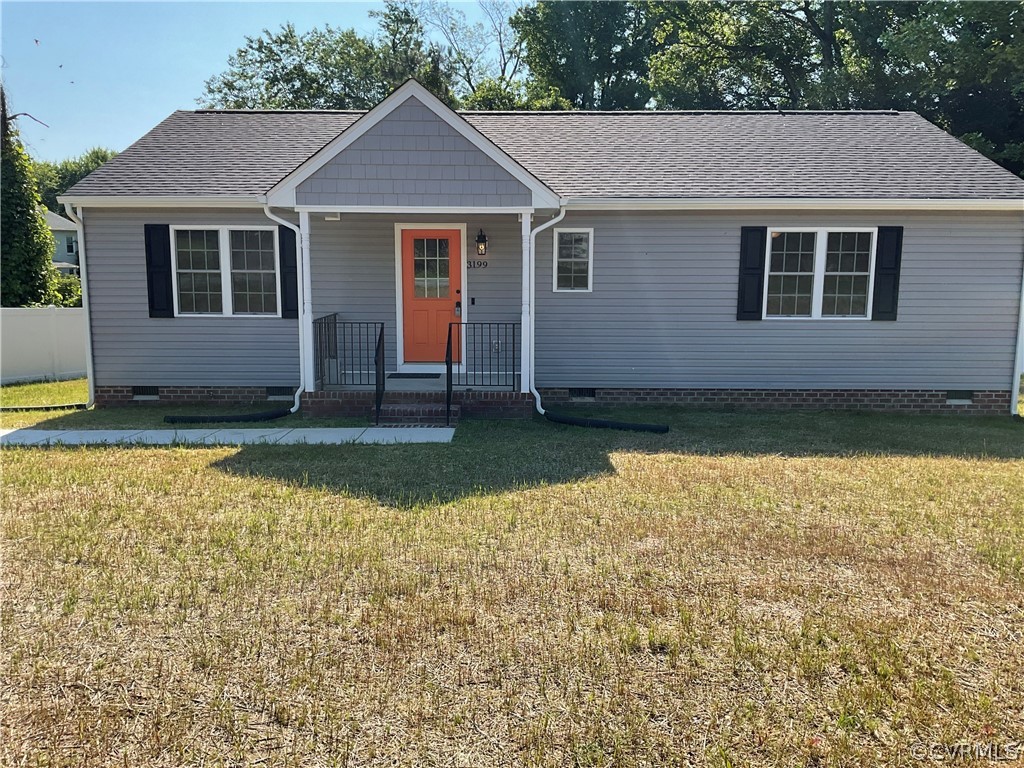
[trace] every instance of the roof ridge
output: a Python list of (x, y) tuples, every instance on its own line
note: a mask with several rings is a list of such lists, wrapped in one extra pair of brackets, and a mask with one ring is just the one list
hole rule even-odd
[[(456, 110), (459, 115), (503, 115), (587, 116), (646, 115), (656, 116), (687, 115), (697, 116), (704, 115), (744, 116), (749, 115), (792, 115), (796, 116), (811, 115), (832, 115), (851, 116), (874, 115), (892, 116), (917, 113), (892, 109), (836, 110), (796, 110), (790, 109), (772, 110), (672, 110), (648, 109), (650, 110)], [(189, 114), (325, 114), (362, 115), (370, 110), (300, 109), (234, 109), (205, 108), (193, 110), (177, 110)]]

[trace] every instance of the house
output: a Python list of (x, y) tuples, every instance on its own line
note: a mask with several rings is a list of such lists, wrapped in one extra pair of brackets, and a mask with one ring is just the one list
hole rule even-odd
[(55, 244), (55, 249), (52, 260), (55, 268), (63, 274), (74, 275), (79, 275), (78, 254), (78, 240), (76, 224), (69, 220), (57, 214), (47, 210), (45, 214), (46, 223), (54, 236)]
[(1009, 413), (1015, 402), (1021, 364), (1024, 251), (1024, 183), (914, 113), (891, 111), (827, 112), (454, 112), (412, 80), (368, 112), (179, 110), (61, 198), (82, 227), (95, 401), (101, 405), (146, 400), (231, 402), (293, 397), (311, 411), (366, 412), (383, 386), (385, 409), (445, 404), (450, 374), (453, 401), (466, 413), (527, 413), (538, 395), (544, 407), (576, 401)]

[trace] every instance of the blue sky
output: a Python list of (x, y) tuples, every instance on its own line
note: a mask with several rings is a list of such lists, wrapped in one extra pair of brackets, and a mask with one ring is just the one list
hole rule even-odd
[[(315, 26), (353, 27), (367, 35), (377, 26), (367, 13), (382, 4), (369, 2), (252, 2), (218, 3), (196, 2), (164, 3), (136, 2), (4, 2), (0, 3), (0, 48), (3, 58), (3, 77), (13, 112), (29, 112), (49, 128), (22, 117), (18, 123), (28, 151), (37, 160), (62, 160), (97, 145), (122, 150), (174, 110), (195, 108), (206, 79), (224, 70), (228, 58), (243, 42), (243, 38), (291, 20), (301, 32)], [(476, 4), (460, 3), (460, 7), (475, 18)]]

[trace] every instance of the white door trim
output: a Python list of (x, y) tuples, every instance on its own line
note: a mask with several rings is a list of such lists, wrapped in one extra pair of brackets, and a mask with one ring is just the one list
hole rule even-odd
[[(467, 323), (468, 313), (468, 302), (464, 299), (468, 295), (467, 276), (467, 223), (452, 223), (395, 223), (395, 270), (396, 292), (396, 358), (398, 372), (445, 372), (445, 363), (406, 363), (404, 359), (404, 311), (402, 248), (403, 230), (429, 229), (452, 230), (460, 232), (461, 249), (460, 260), (462, 314), (461, 321)], [(465, 334), (463, 334), (460, 356), (461, 363), (452, 367), (461, 371), (465, 360)]]

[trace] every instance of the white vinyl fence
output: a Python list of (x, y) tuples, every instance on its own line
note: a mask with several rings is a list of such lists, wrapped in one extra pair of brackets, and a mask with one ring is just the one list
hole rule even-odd
[(84, 308), (59, 308), (51, 306), (34, 308), (0, 308), (0, 383), (47, 379), (66, 379), (86, 376), (86, 317)]

